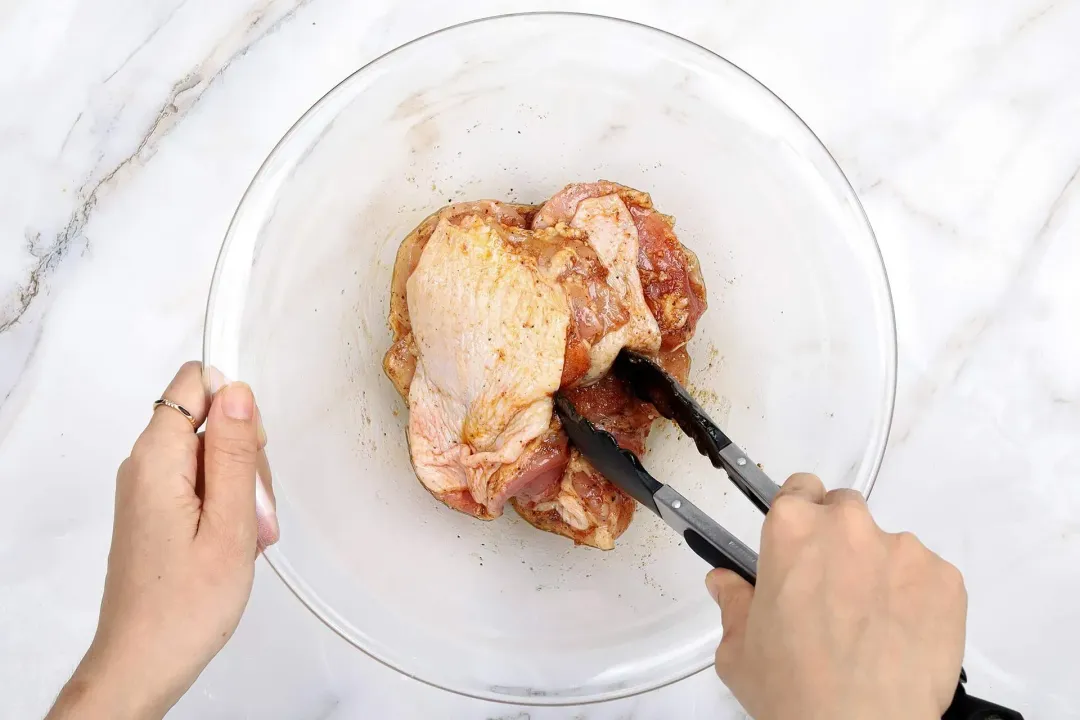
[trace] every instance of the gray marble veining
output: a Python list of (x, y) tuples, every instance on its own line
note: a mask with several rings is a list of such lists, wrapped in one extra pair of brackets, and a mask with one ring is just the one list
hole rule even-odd
[[(1080, 83), (1080, 4), (1034, 0), (889, 3), (675, 2), (481, 2), (294, 0), (72, 0), (61, 4), (15, 0), (0, 11), (0, 471), (6, 497), (0, 515), (0, 716), (39, 716), (74, 665), (93, 631), (111, 520), (112, 477), (165, 380), (180, 361), (197, 356), (206, 290), (222, 234), (249, 180), (279, 137), (321, 94), (368, 59), (414, 36), (472, 17), (545, 6), (618, 14), (675, 32), (710, 47), (755, 75), (789, 103), (822, 138), (853, 182), (875, 227), (892, 283), (900, 344), (900, 386), (892, 442), (870, 505), (886, 529), (909, 528), (965, 572), (971, 598), (966, 665), (975, 691), (1038, 717), (1080, 717), (1073, 655), (1080, 642), (1080, 485), (1080, 322)], [(262, 565), (248, 612), (234, 640), (171, 715), (178, 718), (460, 718), (464, 720), (740, 718), (739, 706), (708, 672), (641, 697), (576, 709), (509, 708), (447, 695), (402, 677), (357, 653), (321, 626)]]

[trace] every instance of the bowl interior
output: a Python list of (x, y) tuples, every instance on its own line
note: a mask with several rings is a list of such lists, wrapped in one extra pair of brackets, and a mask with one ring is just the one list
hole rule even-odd
[[(398, 243), (426, 214), (449, 202), (486, 197), (538, 203), (568, 182), (610, 179), (651, 192), (657, 208), (676, 217), (678, 235), (700, 258), (711, 304), (692, 343), (691, 389), (709, 412), (779, 483), (793, 470), (815, 471), (831, 485), (869, 490), (882, 454), (892, 408), (895, 349), (888, 289), (874, 237), (846, 180), (817, 139), (788, 108), (742, 71), (697, 46), (649, 28), (591, 16), (526, 14), (453, 27), (396, 50), (346, 80), (303, 117), (268, 159), (237, 212), (219, 262), (207, 320), (205, 361), (256, 386), (270, 439), (283, 540), (266, 557), (303, 600), (346, 639), (405, 673), (458, 692), (517, 703), (571, 703), (615, 697), (654, 687), (708, 666), (720, 635), (719, 614), (701, 586), (706, 567), (656, 518), (641, 510), (615, 550), (605, 554), (535, 530), (512, 513), (486, 524), (444, 508), (421, 487), (411, 470), (405, 436), (407, 410), (382, 372), (391, 267)], [(755, 548), (762, 518), (671, 426), (655, 429), (645, 464)]]

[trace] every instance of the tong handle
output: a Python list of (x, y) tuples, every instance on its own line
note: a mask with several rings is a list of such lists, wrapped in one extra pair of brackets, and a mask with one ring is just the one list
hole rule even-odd
[(720, 568), (732, 570), (745, 580), (752, 585), (756, 585), (756, 578), (748, 569), (737, 563), (730, 557), (718, 549), (714, 544), (692, 529), (686, 529), (683, 534), (687, 546), (714, 568)]
[(708, 454), (714, 465), (721, 467), (728, 473), (729, 477), (738, 488), (763, 514), (767, 513), (780, 489), (756, 463), (735, 443), (730, 442), (727, 446), (718, 452), (719, 462), (712, 454)]
[(683, 537), (687, 544), (696, 554), (715, 568), (725, 568), (735, 572), (752, 585), (756, 584), (758, 557), (756, 553), (670, 486), (664, 485), (653, 497), (660, 515), (665, 522)]
[(964, 684), (967, 675), (962, 671), (961, 678), (959, 682), (951, 704), (942, 716), (942, 720), (1023, 720), (1023, 716), (1018, 712), (995, 704), (967, 694)]
[[(695, 443), (700, 453), (709, 458), (715, 467), (725, 470), (733, 483), (763, 514), (769, 511), (779, 488), (758, 465), (718, 427), (679, 382), (649, 357), (624, 349), (618, 355), (613, 367), (616, 373), (629, 382), (639, 397), (651, 403), (662, 416), (675, 422)], [(681, 534), (690, 548), (713, 567), (733, 570), (752, 585), (756, 585), (757, 554), (674, 490), (665, 485), (653, 495), (656, 508), (666, 523)], [(965, 676), (963, 672), (952, 702), (942, 720), (1023, 720), (1020, 713), (968, 695), (964, 687)]]

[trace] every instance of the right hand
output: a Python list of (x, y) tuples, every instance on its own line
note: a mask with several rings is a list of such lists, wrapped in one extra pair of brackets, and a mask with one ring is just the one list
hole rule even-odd
[(705, 583), (722, 610), (723, 638), (715, 654), (717, 674), (756, 720), (938, 720), (950, 704), (959, 678), (964, 647), (967, 598), (962, 576), (957, 569), (926, 548), (911, 533), (889, 534), (877, 527), (860, 495), (847, 489), (826, 493), (820, 480), (811, 474), (795, 474), (786, 482), (765, 519), (756, 589), (729, 570), (713, 570)]

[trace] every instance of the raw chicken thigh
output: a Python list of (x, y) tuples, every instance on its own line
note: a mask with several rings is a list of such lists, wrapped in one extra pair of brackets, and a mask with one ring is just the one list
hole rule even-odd
[(469, 214), (493, 219), (505, 226), (527, 228), (536, 209), (532, 206), (510, 204), (493, 201), (480, 201), (451, 205), (429, 216), (403, 240), (398, 250), (393, 271), (390, 304), (389, 323), (395, 339), (384, 361), (384, 370), (402, 396), (406, 398), (416, 365), (417, 356), (407, 304), (407, 283), (417, 266), (421, 256), (436, 227), (441, 220), (453, 220), (458, 217)]
[(674, 232), (674, 219), (655, 211), (648, 194), (611, 182), (602, 181), (595, 183), (569, 185), (544, 204), (534, 216), (533, 227), (549, 227), (560, 222), (584, 222), (583, 213), (592, 199), (617, 197), (632, 216), (638, 247), (637, 268), (646, 303), (660, 330), (664, 349), (674, 349), (685, 345), (694, 333), (698, 320), (706, 308), (706, 293), (697, 257), (679, 242)]
[(390, 321), (395, 340), (384, 360), (384, 369), (409, 406), (408, 436), (413, 465), (421, 484), (446, 505), (483, 519), (498, 517), (509, 499), (522, 517), (535, 526), (602, 549), (609, 549), (631, 521), (635, 502), (599, 475), (569, 443), (552, 411), (552, 395), (561, 388), (587, 417), (614, 434), (623, 446), (640, 454), (657, 413), (606, 372), (623, 346), (656, 356), (678, 377), (685, 378), (690, 362), (684, 348), (706, 303), (696, 257), (677, 242), (669, 218), (653, 211), (649, 195), (608, 182), (568, 186), (540, 208), (489, 201), (451, 205), (429, 217), (402, 242), (394, 268)]
[(408, 275), (403, 288), (395, 277), (391, 322), (397, 337), (383, 364), (410, 408), (409, 437), (414, 470), (425, 487), (446, 504), (481, 518), (497, 518), (509, 496), (528, 492), (532, 486), (557, 480), (567, 463), (567, 441), (552, 416), (552, 395), (559, 386), (576, 384), (590, 367), (594, 343), (627, 323), (629, 316), (606, 280), (608, 272), (580, 231), (562, 226), (531, 232), (518, 227), (518, 209), (494, 203), (473, 203), (447, 208), (426, 221), (402, 244), (396, 266)]
[(474, 514), (498, 515), (506, 498), (521, 489), (501, 480), (501, 470), (517, 461), (526, 447), (543, 433), (551, 423), (553, 395), (560, 385), (570, 311), (559, 287), (546, 281), (532, 259), (519, 253), (490, 220), (467, 214), (454, 221), (440, 221), (407, 284), (408, 307), (419, 360), (410, 388), (408, 433), (414, 468), (423, 483), (438, 497), (460, 496), (465, 489), (480, 509)]

